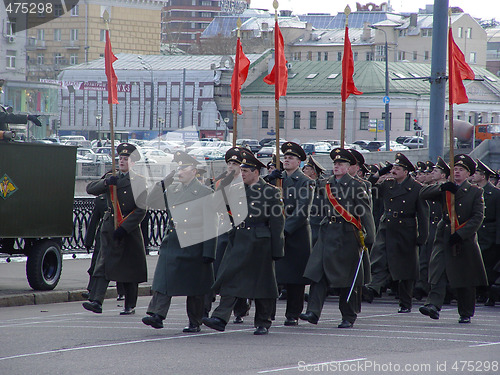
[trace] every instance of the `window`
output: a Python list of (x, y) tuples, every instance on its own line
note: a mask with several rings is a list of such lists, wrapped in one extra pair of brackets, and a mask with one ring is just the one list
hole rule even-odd
[(45, 54), (41, 53), (37, 55), (37, 64), (39, 65), (43, 65), (44, 63), (44, 55)]
[(405, 51), (398, 51), (398, 61), (406, 60), (405, 59)]
[(61, 4), (54, 4), (54, 17), (58, 17), (63, 15), (63, 8)]
[(466, 33), (466, 37), (467, 39), (471, 39), (472, 37), (472, 28), (468, 28)]
[(16, 66), (16, 51), (14, 50), (7, 50), (6, 55), (6, 68), (9, 68), (14, 69)]
[(307, 54), (307, 59), (308, 61), (312, 61), (312, 51), (308, 51)]
[(310, 129), (316, 129), (317, 121), (317, 112), (315, 111), (310, 111)]
[(301, 52), (294, 52), (292, 55), (292, 60), (295, 61), (301, 61)]
[(262, 128), (268, 128), (269, 126), (269, 111), (262, 111)]
[(424, 51), (424, 60), (428, 61), (430, 59), (430, 55), (429, 51)]
[(203, 18), (211, 18), (212, 16), (210, 12), (201, 12), (200, 16)]
[(342, 52), (337, 52), (337, 61), (342, 61)]
[(300, 118), (301, 114), (300, 111), (294, 111), (294, 123), (293, 128), (296, 129), (300, 129)]
[(360, 130), (368, 130), (369, 120), (369, 112), (360, 112)]
[(62, 64), (62, 57), (61, 53), (54, 53), (54, 63), (55, 65), (59, 65)]
[(37, 40), (43, 41), (44, 39), (44, 31), (46, 30), (42, 29), (38, 29), (37, 32)]
[(358, 61), (358, 52), (354, 52), (353, 55), (353, 61)]
[(279, 111), (279, 127), (280, 129), (284, 129), (285, 119), (285, 111)]
[(376, 55), (378, 56), (377, 61), (385, 61), (385, 46), (383, 45), (377, 45), (376, 48)]
[(79, 8), (78, 4), (74, 6), (71, 10), (71, 16), (78, 16), (79, 14)]
[(321, 61), (322, 52), (321, 54), (321, 52), (317, 52), (317, 61)]
[(77, 41), (78, 39), (78, 29), (71, 29), (70, 32), (70, 40), (73, 41)]
[(402, 37), (406, 36), (407, 34), (407, 29), (401, 29), (403, 30), (399, 30), (399, 36)]
[(422, 37), (432, 37), (432, 29), (421, 29), (421, 33)]
[(7, 30), (6, 35), (9, 36), (14, 36), (16, 32), (16, 23), (14, 22), (7, 22)]
[(410, 131), (411, 129), (411, 123), (412, 113), (405, 113), (405, 131)]
[(476, 64), (477, 62), (477, 53), (475, 52), (470, 52), (469, 57), (469, 62), (473, 64)]
[(417, 51), (413, 51), (412, 56), (412, 60), (415, 61), (416, 61), (418, 56)]
[(458, 30), (457, 35), (458, 33), (457, 37), (459, 38), (463, 38), (463, 27), (459, 27)]
[(334, 112), (332, 111), (327, 111), (326, 122), (326, 129), (333, 129), (334, 116)]
[(78, 63), (78, 54), (71, 54), (70, 57), (70, 65), (77, 65)]
[(374, 53), (372, 52), (366, 52), (366, 61), (373, 61), (374, 59)]
[(324, 52), (324, 61), (328, 61), (328, 52)]
[(54, 29), (54, 41), (61, 41), (61, 29)]

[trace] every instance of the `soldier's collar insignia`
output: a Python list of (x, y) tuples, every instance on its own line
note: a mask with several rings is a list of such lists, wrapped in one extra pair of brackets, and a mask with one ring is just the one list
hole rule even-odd
[(18, 190), (19, 190), (10, 177), (6, 174), (4, 174), (0, 181), (0, 195), (4, 200), (11, 196), (13, 194)]

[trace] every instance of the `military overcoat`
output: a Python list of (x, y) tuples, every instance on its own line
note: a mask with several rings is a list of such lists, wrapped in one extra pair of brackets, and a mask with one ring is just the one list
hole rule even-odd
[(245, 185), (246, 201), (248, 208), (248, 215), (240, 225), (229, 233), (229, 242), (221, 262), (214, 287), (215, 292), (221, 295), (255, 299), (256, 298), (278, 298), (278, 292), (276, 279), (274, 259), (284, 257), (284, 226), (283, 205), (280, 191), (260, 178), (257, 183), (251, 186)]
[(276, 271), (278, 284), (306, 284), (309, 282), (303, 276), (304, 272), (311, 250), (311, 231), (309, 219), (310, 210), (313, 196), (314, 182), (306, 176), (299, 168), (293, 173), (289, 177), (285, 171), (283, 174), (283, 194), (285, 217), (285, 255), (276, 265)]
[[(375, 231), (375, 227), (368, 194), (364, 186), (361, 182), (347, 174), (337, 181), (333, 175), (328, 181), (321, 181), (320, 186), (321, 195), (327, 213), (321, 222), (318, 240), (313, 249), (305, 270), (304, 276), (318, 284), (324, 274), (331, 288), (347, 288), (352, 285), (362, 250), (359, 242), (358, 229), (340, 216), (328, 199), (325, 185), (330, 184), (332, 194), (337, 200), (339, 204), (361, 222), (366, 242), (373, 242)], [(362, 262), (355, 285), (364, 285), (364, 266)]]
[(477, 232), (483, 220), (484, 212), (484, 203), (482, 189), (476, 186), (472, 186), (467, 180), (460, 185), (455, 197), (455, 209), (458, 222), (465, 225), (456, 231), (462, 240), (457, 249), (457, 255), (453, 255), (449, 240), (451, 231), (445, 193), (440, 190), (441, 184), (435, 184), (423, 188), (420, 194), (423, 199), (440, 202), (443, 208), (443, 217), (438, 224), (429, 266), (429, 283), (436, 284), (443, 272), (445, 272), (452, 288), (457, 288), (487, 285), (485, 269), (477, 240)]
[(139, 283), (147, 281), (147, 265), (143, 237), (139, 226), (146, 214), (146, 205), (147, 193), (145, 179), (141, 176), (131, 171), (124, 176), (119, 178), (116, 186), (117, 198), (124, 220), (121, 226), (127, 233), (122, 239), (118, 240), (113, 239), (114, 225), (113, 207), (111, 199), (110, 187), (106, 185), (105, 179), (109, 174), (105, 175), (102, 179), (87, 184), (87, 193), (97, 196), (105, 192), (107, 201), (107, 210), (104, 215), (102, 221), (100, 238), (101, 242), (99, 257), (104, 256), (105, 274), (106, 279), (121, 282), (134, 282)]

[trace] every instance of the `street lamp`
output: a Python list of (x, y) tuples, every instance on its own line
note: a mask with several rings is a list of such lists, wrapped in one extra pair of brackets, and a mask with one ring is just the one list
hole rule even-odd
[(101, 122), (102, 115), (100, 114), (99, 114), (95, 116), (98, 129), (98, 141), (102, 140), (101, 139), (101, 134), (100, 130)]
[[(370, 28), (384, 32), (385, 42), (385, 96), (384, 100), (385, 104), (385, 124), (384, 124), (386, 135), (386, 151), (390, 151), (390, 126), (391, 120), (390, 122), (389, 101), (389, 81), (388, 58), (388, 47), (387, 34), (385, 30), (376, 26), (371, 25)], [(378, 130), (378, 123), (377, 128)]]
[(153, 118), (153, 114), (154, 94), (154, 82), (153, 69), (151, 65), (144, 60), (142, 56), (138, 56), (138, 58), (143, 68), (144, 69), (149, 71), (151, 76), (151, 90), (150, 117), (150, 130), (153, 130), (153, 123), (154, 125)]
[(225, 124), (225, 133), (224, 140), (227, 141), (228, 139), (228, 124), (230, 120), (229, 118), (225, 117), (223, 120)]
[(161, 147), (162, 133), (163, 125), (165, 121), (162, 117), (159, 117), (158, 120), (159, 125), (157, 126), (159, 127), (158, 132), (158, 149), (162, 148)]

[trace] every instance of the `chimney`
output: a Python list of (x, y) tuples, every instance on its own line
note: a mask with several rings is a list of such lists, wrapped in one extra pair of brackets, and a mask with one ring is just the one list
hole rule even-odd
[(364, 22), (363, 27), (363, 31), (361, 39), (364, 41), (366, 41), (370, 39), (371, 37), (371, 28), (369, 28), (369, 24), (368, 22)]
[(415, 27), (417, 26), (417, 22), (418, 14), (414, 13), (411, 13), (410, 16), (410, 27)]

